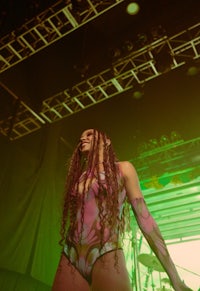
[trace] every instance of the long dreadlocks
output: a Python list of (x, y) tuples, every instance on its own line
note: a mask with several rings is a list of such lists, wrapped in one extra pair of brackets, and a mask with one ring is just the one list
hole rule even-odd
[[(80, 141), (74, 151), (70, 160), (69, 165), (65, 188), (62, 219), (60, 232), (61, 236), (60, 243), (63, 247), (66, 237), (67, 232), (72, 238), (76, 228), (75, 219), (80, 201), (78, 200), (82, 199), (81, 218), (82, 229), (83, 229), (84, 211), (84, 198), (87, 190), (86, 187), (87, 178), (92, 175), (91, 182), (94, 178), (98, 180), (99, 187), (99, 192), (97, 196), (97, 202), (99, 210), (99, 214), (101, 230), (101, 249), (104, 245), (103, 236), (105, 228), (109, 226), (110, 230), (117, 226), (118, 234), (122, 234), (125, 227), (125, 214), (127, 210), (125, 206), (121, 219), (119, 216), (119, 200), (118, 198), (119, 192), (123, 184), (119, 182), (119, 168), (117, 164), (118, 161), (109, 138), (108, 138), (106, 134), (98, 130), (94, 129), (93, 132), (93, 137), (92, 148), (89, 152), (87, 158), (87, 166), (85, 169), (85, 159), (80, 150)], [(80, 196), (78, 193), (78, 182), (80, 177), (83, 173), (83, 169), (85, 171), (83, 191)], [(100, 163), (103, 163), (103, 167), (105, 172), (105, 178), (106, 190), (103, 188), (100, 177)], [(100, 151), (102, 148), (103, 144), (103, 162), (100, 162)]]

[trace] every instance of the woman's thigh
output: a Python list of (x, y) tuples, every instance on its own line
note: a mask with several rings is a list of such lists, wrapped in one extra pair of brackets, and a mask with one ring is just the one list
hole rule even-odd
[(117, 266), (115, 266), (116, 259), (115, 256), (115, 251), (112, 251), (105, 254), (98, 259), (97, 260), (93, 268), (92, 277), (92, 291), (111, 291), (109, 290), (118, 291), (132, 291), (131, 287), (129, 275), (126, 266), (125, 258), (122, 250), (117, 250)]
[(55, 276), (52, 288), (52, 291), (89, 291), (90, 289), (88, 282), (86, 281), (75, 267), (69, 264), (69, 260), (67, 258), (64, 254), (62, 254), (60, 260)]

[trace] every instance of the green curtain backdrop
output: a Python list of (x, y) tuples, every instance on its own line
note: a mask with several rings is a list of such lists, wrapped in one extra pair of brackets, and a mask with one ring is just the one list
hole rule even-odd
[(64, 187), (66, 170), (65, 165), (69, 154), (66, 149), (66, 145), (60, 140), (61, 123), (55, 125), (13, 142), (1, 137), (0, 142), (1, 149), (0, 156), (0, 222), (0, 231), (1, 235), (0, 242), (0, 290), (5, 291), (13, 291), (50, 290), (58, 262), (60, 253), (60, 248), (58, 244), (59, 238), (60, 214), (62, 196)]

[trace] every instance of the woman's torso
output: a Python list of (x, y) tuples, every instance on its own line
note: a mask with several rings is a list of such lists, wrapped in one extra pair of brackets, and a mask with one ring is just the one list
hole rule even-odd
[[(104, 242), (117, 240), (119, 237), (118, 233), (119, 229), (117, 224), (111, 227), (108, 225), (105, 226), (102, 233), (101, 217), (105, 215), (107, 211), (106, 206), (106, 202), (105, 200), (108, 194), (107, 191), (107, 186), (105, 180), (105, 172), (100, 172), (99, 180), (93, 176), (91, 180), (86, 181), (86, 191), (83, 196), (83, 185), (84, 177), (83, 179), (84, 172), (79, 180), (78, 193), (76, 191), (75, 195), (78, 195), (78, 207), (76, 217), (74, 217), (75, 229), (73, 235), (68, 232), (67, 238), (67, 242), (75, 244), (88, 245), (95, 245), (102, 241)], [(119, 186), (118, 197), (118, 217), (119, 219), (115, 221), (120, 221), (122, 216), (123, 206), (126, 197), (126, 193), (124, 185), (122, 174), (119, 172), (117, 180)], [(98, 195), (104, 195), (105, 199), (101, 199), (101, 203), (98, 203)]]

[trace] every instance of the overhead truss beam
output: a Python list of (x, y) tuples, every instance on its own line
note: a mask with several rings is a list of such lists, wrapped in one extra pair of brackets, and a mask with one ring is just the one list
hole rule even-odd
[[(142, 84), (155, 78), (164, 73), (159, 71), (157, 64), (156, 57), (163, 48), (169, 52), (171, 59), (169, 70), (177, 69), (187, 63), (187, 61), (196, 60), (200, 58), (200, 23), (199, 23), (171, 37), (165, 36), (153, 42), (115, 62), (112, 67), (105, 70), (75, 85), (71, 88), (58, 93), (51, 97), (44, 100), (42, 106), (41, 112), (39, 114), (42, 119), (46, 123), (52, 123), (73, 114), (99, 103), (105, 100), (132, 89), (138, 84)], [(15, 121), (9, 138), (12, 140), (19, 138), (36, 130), (42, 126), (41, 121), (34, 115), (22, 103), (15, 118)], [(7, 119), (0, 122), (0, 127), (1, 133), (7, 136), (9, 131), (9, 126), (12, 116)]]
[(76, 29), (97, 17), (125, 0), (96, 1), (85, 0), (84, 7), (78, 11), (74, 10), (70, 0), (66, 1), (59, 1), (55, 4), (22, 26), (17, 30), (7, 35), (0, 40), (0, 73), (6, 70), (27, 58), (36, 53), (70, 33)]

